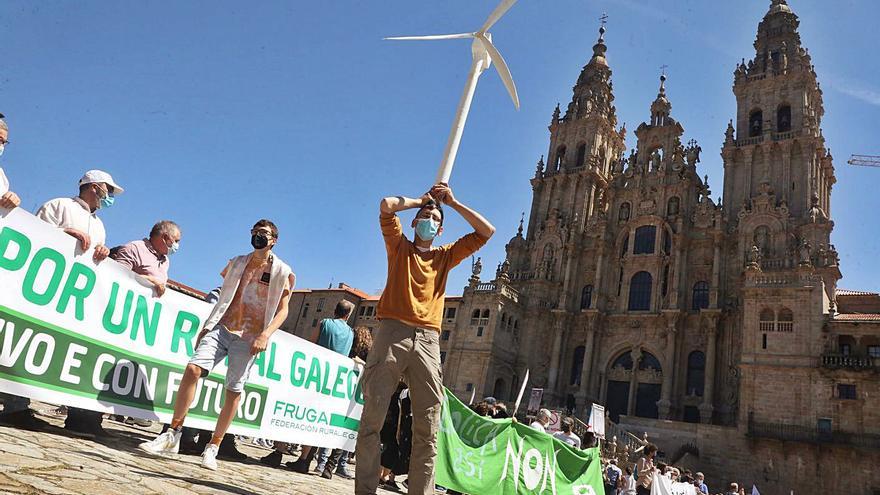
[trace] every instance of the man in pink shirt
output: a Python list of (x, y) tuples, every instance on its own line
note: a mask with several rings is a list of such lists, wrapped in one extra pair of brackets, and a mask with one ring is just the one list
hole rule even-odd
[[(133, 241), (110, 250), (110, 258), (139, 275), (152, 284), (156, 296), (160, 297), (165, 293), (170, 263), (169, 256), (178, 251), (181, 238), (181, 230), (177, 224), (169, 220), (163, 220), (156, 223), (152, 228), (148, 238)], [(150, 427), (152, 422), (148, 420), (128, 417), (124, 423), (144, 427)], [(98, 414), (91, 420), (100, 423), (102, 415)], [(111, 416), (116, 420), (123, 421), (122, 415)]]
[(161, 297), (165, 293), (170, 263), (169, 256), (175, 253), (179, 248), (181, 233), (179, 226), (173, 222), (166, 219), (155, 224), (152, 228), (148, 238), (127, 243), (111, 250), (110, 257), (119, 263), (150, 282), (153, 286), (157, 297)]

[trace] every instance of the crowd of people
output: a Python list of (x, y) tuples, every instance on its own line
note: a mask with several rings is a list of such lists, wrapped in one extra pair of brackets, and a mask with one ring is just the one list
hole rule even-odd
[[(377, 309), (380, 322), (360, 380), (364, 399), (356, 451), (355, 493), (374, 495), (380, 483), (393, 483), (393, 476), (407, 472), (408, 493), (430, 494), (434, 492), (434, 464), (443, 390), (440, 368), (439, 336), (448, 272), (481, 248), (496, 230), (483, 216), (457, 200), (448, 184), (438, 183), (420, 197), (391, 196), (380, 201), (379, 222), (387, 253), (387, 281)], [(201, 466), (216, 471), (221, 445), (233, 418), (255, 357), (266, 349), (271, 338), (287, 317), (289, 300), (296, 281), (292, 268), (272, 252), (280, 232), (271, 220), (261, 219), (250, 229), (252, 252), (232, 258), (221, 272), (223, 281), (213, 308), (197, 336), (194, 354), (188, 362), (177, 390), (171, 422), (160, 435), (138, 447), (150, 455), (179, 454), (182, 443), (194, 443), (191, 433), (184, 439), (184, 424), (199, 380), (225, 359), (227, 363), (224, 400), (213, 434), (197, 433), (199, 440), (209, 439), (202, 452)], [(110, 257), (133, 271), (152, 286), (158, 298), (166, 291), (170, 258), (180, 247), (182, 229), (173, 221), (159, 221), (153, 226), (148, 237), (109, 249), (99, 212), (111, 207), (124, 190), (105, 170), (89, 170), (80, 178), (76, 196), (49, 200), (37, 210), (37, 217), (77, 240), (77, 255), (89, 253), (96, 264)], [(343, 354), (351, 352), (355, 332), (346, 323), (352, 307), (338, 307), (334, 318), (323, 321), (316, 343)], [(4, 393), (0, 424), (37, 431), (50, 425), (34, 415), (27, 398)], [(345, 461), (351, 453), (302, 447), (300, 457), (291, 466), (298, 471), (307, 471), (316, 458), (324, 476), (347, 475)], [(107, 435), (102, 426), (103, 413), (62, 406), (59, 410), (67, 415), (64, 428), (77, 435)], [(434, 242), (442, 233), (446, 206), (461, 215), (474, 230), (452, 243), (435, 247)], [(0, 167), (0, 208), (19, 208), (21, 201)], [(415, 209), (412, 241), (405, 235), (398, 213)], [(8, 145), (9, 126), (0, 114), (0, 156)], [(265, 462), (277, 462), (290, 447), (280, 443)], [(398, 419), (396, 427), (386, 420), (390, 409)], [(397, 443), (395, 456), (389, 450), (392, 435)], [(398, 408), (388, 407), (396, 397)]]
[(735, 482), (729, 483), (724, 491), (710, 491), (703, 473), (685, 468), (666, 464), (657, 460), (658, 449), (656, 445), (648, 443), (642, 450), (642, 454), (638, 461), (632, 465), (618, 466), (617, 459), (603, 459), (603, 479), (606, 495), (650, 495), (657, 477), (664, 477), (673, 482), (682, 483), (694, 486), (694, 492), (698, 495), (746, 495), (745, 487)]
[[(360, 380), (365, 400), (355, 452), (275, 442), (272, 450), (260, 462), (280, 469), (284, 456), (298, 452), (299, 457), (283, 466), (305, 474), (316, 460), (315, 471), (325, 478), (355, 478), (356, 495), (374, 495), (379, 487), (416, 494), (434, 494), (434, 462), (443, 390), (440, 369), (439, 336), (448, 272), (483, 246), (496, 231), (486, 219), (457, 200), (447, 184), (437, 184), (419, 198), (387, 197), (380, 202), (379, 222), (388, 257), (387, 282), (378, 306), (379, 328), (373, 335), (366, 327), (351, 328), (348, 323), (355, 305), (343, 299), (336, 307), (332, 318), (322, 320), (312, 342), (360, 362), (366, 368)], [(211, 293), (212, 310), (196, 339), (195, 353), (187, 364), (177, 392), (171, 422), (160, 435), (138, 447), (152, 455), (201, 452), (203, 468), (217, 470), (217, 456), (241, 460), (234, 438), (227, 433), (255, 357), (266, 349), (271, 338), (287, 317), (289, 297), (297, 280), (291, 268), (272, 251), (280, 236), (276, 224), (263, 218), (250, 229), (252, 252), (232, 258), (221, 272), (222, 286)], [(138, 275), (161, 298), (166, 291), (172, 255), (179, 250), (183, 232), (177, 223), (165, 219), (154, 224), (146, 237), (109, 249), (99, 212), (111, 207), (124, 189), (104, 170), (89, 170), (80, 177), (76, 196), (48, 200), (35, 212), (38, 218), (76, 240), (78, 254), (89, 253), (96, 264), (109, 257)], [(654, 476), (666, 476), (675, 481), (694, 484), (700, 494), (710, 494), (703, 475), (656, 462), (657, 447), (648, 444), (637, 464), (620, 467), (613, 458), (602, 466), (606, 495), (649, 495)], [(213, 433), (183, 427), (196, 390), (197, 382), (227, 358), (226, 396)], [(3, 393), (0, 424), (30, 430), (44, 430), (50, 424), (34, 415), (27, 398)], [(66, 415), (64, 428), (75, 435), (104, 436), (103, 413), (62, 406), (59, 410)], [(453, 243), (441, 246), (432, 245), (443, 230), (444, 205), (458, 212), (474, 230)], [(597, 441), (589, 431), (581, 438), (574, 431), (574, 420), (566, 416), (552, 436), (576, 449), (594, 447)], [(489, 396), (472, 407), (478, 414), (495, 418), (509, 418), (506, 405)], [(0, 208), (19, 208), (21, 200), (0, 167)], [(540, 409), (530, 426), (544, 433), (551, 420), (551, 411)], [(416, 210), (410, 225), (415, 232), (411, 240), (405, 236), (398, 212)], [(8, 144), (9, 126), (0, 113), (0, 157)], [(734, 483), (729, 486), (726, 495), (741, 495), (744, 490)], [(149, 427), (149, 421), (120, 417), (115, 419)], [(354, 476), (346, 467), (355, 454), (358, 461)], [(406, 474), (404, 486), (396, 478)]]

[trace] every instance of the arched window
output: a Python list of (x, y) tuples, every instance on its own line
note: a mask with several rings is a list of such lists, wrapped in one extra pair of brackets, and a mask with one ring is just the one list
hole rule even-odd
[(628, 370), (633, 370), (633, 363), (631, 351), (627, 351), (627, 352), (619, 356), (612, 364), (611, 368), (622, 368)]
[(749, 121), (749, 137), (756, 137), (761, 135), (763, 131), (763, 114), (761, 110), (755, 110), (750, 114)]
[(783, 308), (779, 310), (777, 321), (777, 326), (776, 330), (780, 332), (793, 332), (793, 314), (791, 310), (787, 308)]
[(662, 250), (663, 254), (669, 255), (671, 252), (671, 237), (668, 230), (664, 228), (663, 230), (662, 243)]
[(585, 285), (582, 290), (581, 305), (581, 309), (587, 309), (591, 308), (591, 302), (592, 298), (593, 286), (591, 285)]
[(549, 262), (553, 260), (554, 256), (554, 249), (551, 243), (544, 246), (543, 255), (543, 259), (545, 262)]
[(628, 310), (633, 311), (646, 311), (650, 310), (651, 304), (652, 280), (651, 274), (645, 271), (639, 271), (631, 278), (629, 296)]
[(779, 107), (777, 111), (777, 132), (786, 132), (791, 130), (791, 107), (786, 104)]
[(652, 354), (648, 352), (643, 352), (641, 358), (639, 362), (639, 370), (648, 370), (646, 369), (662, 370), (662, 367), (658, 359)]
[(620, 255), (621, 258), (625, 257), (628, 253), (629, 249), (629, 234), (627, 233), (624, 238)]
[(666, 209), (667, 216), (674, 216), (679, 214), (680, 206), (680, 197), (674, 196), (668, 199), (667, 206), (667, 211)]
[(480, 313), (480, 309), (477, 309), (473, 310), (470, 323), (471, 325), (475, 325), (479, 324)]
[(566, 150), (565, 146), (561, 146), (557, 148), (555, 162), (555, 170), (557, 171), (561, 170), (564, 165)]
[(699, 351), (692, 351), (688, 357), (688, 363), (686, 379), (687, 386), (685, 395), (703, 397), (705, 378), (705, 356), (703, 352)]
[(575, 167), (581, 167), (585, 165), (586, 151), (586, 144), (580, 144), (577, 149)]
[(758, 247), (761, 253), (766, 255), (769, 254), (770, 242), (771, 237), (770, 233), (770, 229), (765, 225), (761, 225), (757, 227), (756, 226), (753, 237), (754, 245)]
[(759, 330), (762, 332), (770, 332), (774, 331), (775, 319), (775, 315), (773, 310), (769, 308), (765, 308), (760, 311), (759, 316)]
[(581, 379), (581, 374), (583, 369), (585, 354), (585, 346), (579, 346), (574, 349), (572, 360), (570, 381), (570, 385), (580, 385)]
[(645, 225), (637, 228), (635, 233), (634, 254), (649, 254), (654, 253), (655, 249), (656, 235), (656, 226), (650, 225)]
[(619, 211), (618, 220), (620, 222), (625, 222), (629, 220), (631, 211), (631, 206), (629, 202), (625, 202), (621, 204)]
[(709, 284), (704, 281), (698, 281), (693, 285), (692, 300), (692, 309), (697, 310), (704, 309), (709, 307)]

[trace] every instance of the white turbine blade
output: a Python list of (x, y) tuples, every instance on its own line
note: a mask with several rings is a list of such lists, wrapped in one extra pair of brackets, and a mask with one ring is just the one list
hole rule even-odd
[(475, 36), (474, 33), (462, 33), (460, 34), (438, 35), (414, 36), (410, 36), (390, 37), (382, 38), (385, 40), (433, 40), (456, 39), (463, 39), (472, 38)]
[(517, 0), (503, 0), (488, 17), (485, 23), (479, 31), (481, 33), (485, 33), (515, 4)]
[(483, 35), (478, 35), (477, 39), (479, 39), (483, 46), (489, 53), (491, 60), (496, 63), (496, 68), (517, 110), (521, 107), (514, 81), (507, 65), (500, 53), (488, 39)]

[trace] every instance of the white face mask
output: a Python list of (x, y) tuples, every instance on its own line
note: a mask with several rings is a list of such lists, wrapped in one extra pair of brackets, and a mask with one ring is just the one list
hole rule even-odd
[(1, 157), (5, 149), (5, 144), (0, 144), (0, 155)]

